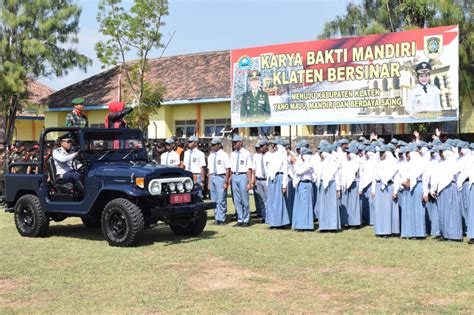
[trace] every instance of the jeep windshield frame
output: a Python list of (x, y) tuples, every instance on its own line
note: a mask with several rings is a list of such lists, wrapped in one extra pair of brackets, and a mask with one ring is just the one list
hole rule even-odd
[[(111, 161), (146, 160), (147, 156), (142, 132), (138, 129), (86, 129), (83, 133), (84, 146), (83, 147), (84, 157), (92, 161)], [(129, 154), (132, 149), (135, 154)], [(128, 159), (123, 158), (128, 156)]]
[[(68, 135), (74, 139), (74, 147), (84, 151), (84, 158), (95, 161), (109, 150), (113, 151), (100, 161), (127, 161), (121, 159), (131, 150), (130, 143), (137, 147), (135, 153), (129, 156), (135, 161), (143, 160), (147, 160), (143, 135), (142, 131), (138, 129), (128, 129), (124, 128), (120, 129), (92, 128), (66, 127), (53, 127), (51, 128), (46, 128), (41, 132), (40, 139), (40, 156), (45, 156), (46, 150), (46, 143), (53, 142), (59, 138)], [(86, 139), (88, 139), (90, 146), (90, 141), (108, 141), (109, 145), (113, 141), (123, 141), (125, 144), (122, 149), (118, 143), (118, 149), (110, 148), (99, 150), (96, 148), (92, 149), (86, 146)], [(39, 174), (44, 174), (44, 163), (39, 163)]]

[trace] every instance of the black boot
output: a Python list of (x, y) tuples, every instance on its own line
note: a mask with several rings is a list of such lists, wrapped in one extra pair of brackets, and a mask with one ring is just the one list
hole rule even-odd
[(85, 188), (82, 182), (81, 181), (77, 181), (76, 183), (75, 181), (75, 188), (78, 190), (81, 195), (84, 195), (85, 191)]

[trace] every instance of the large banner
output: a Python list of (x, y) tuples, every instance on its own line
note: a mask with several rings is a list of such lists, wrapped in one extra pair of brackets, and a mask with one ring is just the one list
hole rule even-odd
[(441, 27), (367, 36), (305, 42), (241, 49), (231, 51), (231, 69), (232, 127), (291, 125), (387, 123), (405, 123), (447, 121), (457, 120), (459, 115), (458, 74), (458, 26)]

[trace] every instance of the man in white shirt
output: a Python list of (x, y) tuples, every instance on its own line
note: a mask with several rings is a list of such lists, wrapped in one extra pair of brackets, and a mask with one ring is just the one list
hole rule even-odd
[(430, 74), (432, 69), (430, 64), (427, 62), (421, 62), (416, 66), (415, 70), (419, 83), (414, 87), (410, 89), (408, 96), (408, 104), (405, 109), (410, 115), (414, 115), (418, 113), (425, 112), (437, 112), (441, 115), (442, 110), (440, 102), (440, 91), (438, 87), (430, 84)]
[(252, 159), (249, 151), (243, 148), (243, 141), (242, 137), (238, 135), (234, 135), (232, 142), (234, 151), (231, 154), (230, 166), (232, 174), (232, 195), (234, 206), (236, 210), (238, 222), (235, 226), (244, 227), (248, 227), (250, 219), (249, 198), (249, 191), (252, 187)]
[(73, 141), (71, 138), (62, 138), (60, 141), (60, 147), (53, 151), (53, 157), (56, 169), (56, 177), (60, 183), (65, 183), (69, 182), (75, 184), (73, 185), (83, 193), (85, 192), (84, 186), (81, 181), (81, 177), (80, 173), (76, 171), (72, 168), (72, 164), (73, 160), (77, 158), (79, 152), (69, 153), (69, 151), (72, 145)]
[(230, 162), (227, 153), (222, 150), (222, 142), (221, 138), (213, 138), (211, 142), (211, 152), (208, 157), (208, 187), (210, 191), (212, 201), (216, 202), (215, 217), (215, 224), (220, 225), (225, 225), (225, 218), (227, 210), (227, 187), (229, 186), (230, 174)]
[(194, 180), (198, 185), (198, 194), (202, 199), (202, 190), (205, 184), (205, 170), (206, 162), (204, 153), (198, 149), (198, 139), (195, 135), (188, 138), (188, 145), (187, 143), (188, 150), (185, 151), (184, 155), (183, 168), (188, 171), (192, 172)]
[(161, 162), (162, 165), (166, 165), (178, 167), (180, 163), (180, 159), (179, 154), (174, 151), (174, 139), (170, 138), (169, 138), (165, 140), (165, 144), (166, 152), (162, 153), (160, 158)]
[(268, 168), (268, 154), (267, 156), (269, 141), (265, 139), (261, 139), (255, 144), (256, 152), (253, 158), (253, 182), (254, 197), (257, 215), (262, 218), (262, 223), (265, 223), (266, 209), (267, 200), (268, 192), (268, 184), (267, 180)]

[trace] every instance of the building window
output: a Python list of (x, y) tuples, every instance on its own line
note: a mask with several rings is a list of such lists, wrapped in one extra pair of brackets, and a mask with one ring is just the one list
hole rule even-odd
[(443, 78), (443, 83), (445, 88), (448, 88), (448, 79), (446, 75), (444, 75)]
[(230, 130), (231, 123), (231, 119), (206, 119), (204, 122), (204, 137), (207, 137), (222, 136), (222, 131), (225, 130)]
[(441, 89), (440, 85), (440, 81), (438, 77), (436, 76), (434, 80), (434, 85), (438, 87), (438, 89)]
[(451, 108), (450, 100), (449, 95), (447, 92), (445, 95), (446, 102), (446, 106), (447, 108)]
[(350, 126), (351, 134), (353, 135), (360, 134), (364, 134), (364, 125), (360, 124), (351, 124)]
[(338, 134), (338, 126), (340, 125), (315, 125), (313, 128), (313, 135), (332, 135), (336, 134), (336, 131)]
[(196, 120), (181, 120), (179, 121), (175, 121), (175, 133), (176, 137), (189, 137), (193, 135), (195, 135), (196, 129)]
[(279, 126), (268, 126), (264, 127), (250, 127), (249, 130), (249, 135), (252, 136), (271, 136), (280, 135), (281, 133), (281, 127)]
[(393, 83), (394, 89), (400, 89), (400, 81), (399, 77), (394, 77), (393, 79)]

